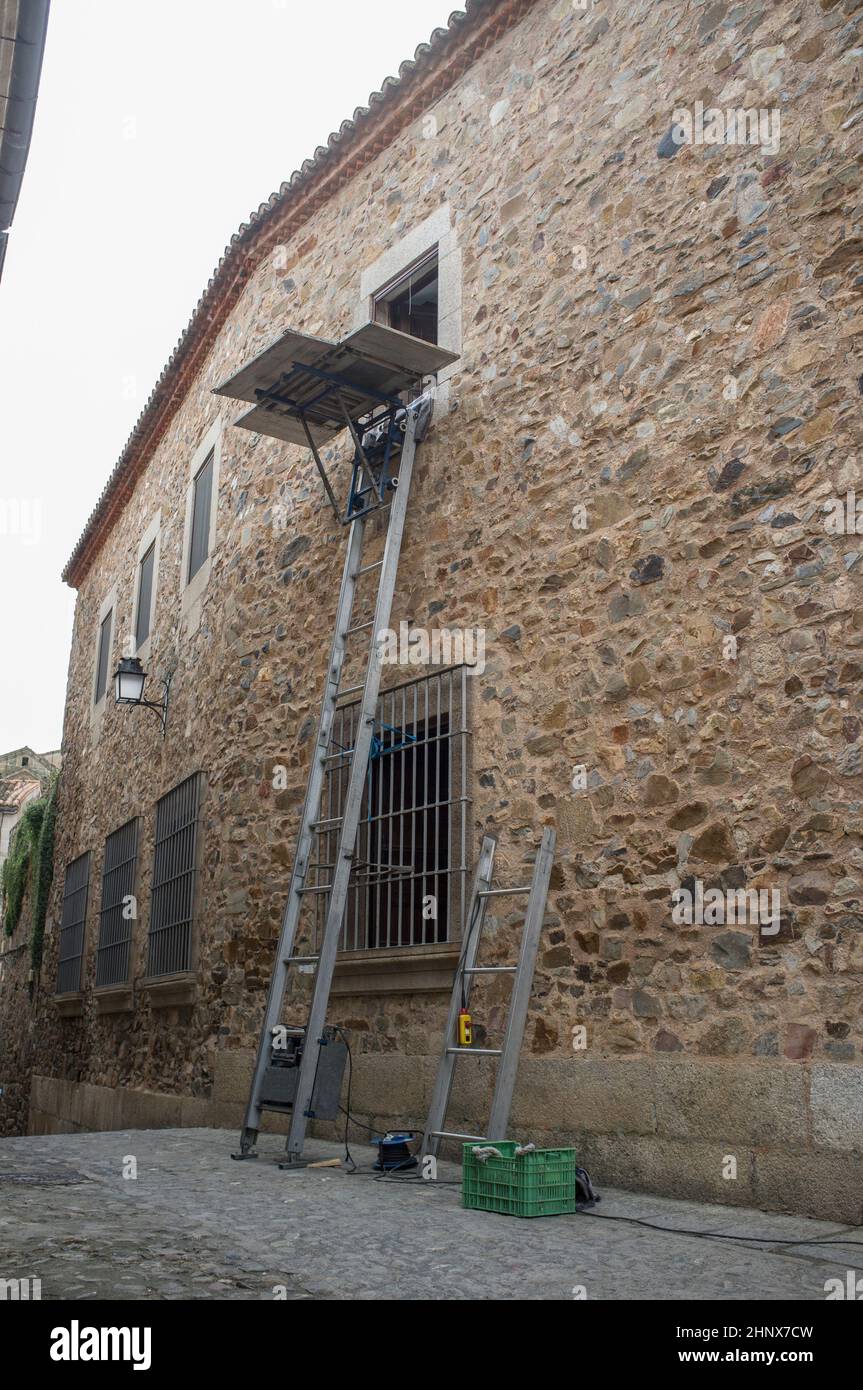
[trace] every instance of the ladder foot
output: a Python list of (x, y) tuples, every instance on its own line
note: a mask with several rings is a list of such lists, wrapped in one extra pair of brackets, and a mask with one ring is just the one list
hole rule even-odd
[(240, 1137), (240, 1148), (239, 1152), (231, 1152), (231, 1158), (238, 1161), (249, 1159), (256, 1159), (258, 1156), (255, 1148), (258, 1136), (258, 1131), (253, 1129), (247, 1128), (242, 1131)]

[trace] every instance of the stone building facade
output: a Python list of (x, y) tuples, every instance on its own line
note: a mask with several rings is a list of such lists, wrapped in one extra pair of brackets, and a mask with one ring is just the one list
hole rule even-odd
[[(863, 8), (854, 0), (741, 4), (506, 0), (468, 5), (237, 233), (153, 395), (65, 571), (78, 596), (69, 678), (51, 932), (32, 1008), (39, 1019), (28, 1124), (35, 1131), (155, 1124), (239, 1124), (283, 906), (345, 543), (305, 451), (234, 428), (238, 408), (212, 390), (288, 327), (336, 340), (375, 313), (374, 299), (432, 250), (438, 254), (438, 340), (461, 355), (438, 388), (433, 429), (420, 450), (393, 612), (427, 629), (483, 629), (486, 667), (469, 678), (469, 853), (486, 830), (498, 834), (502, 879), (523, 879), (545, 824), (557, 827), (556, 863), (512, 1121), (519, 1135), (574, 1143), (598, 1182), (862, 1220), (863, 772), (863, 566), (848, 497), (860, 483), (861, 179)], [(421, 1124), (439, 1049), (460, 927), (453, 913), (447, 940), (347, 952), (329, 1010), (354, 1039), (353, 1112), (372, 1125)], [(152, 973), (155, 803), (184, 783), (198, 827), (188, 970)], [(96, 987), (105, 837), (135, 821), (134, 917), (125, 980)], [(106, 618), (110, 662), (137, 645), (152, 680), (173, 672), (165, 739), (155, 718), (94, 697)], [(57, 991), (64, 882), (89, 853), (80, 989)], [(780, 895), (769, 922), (697, 912), (738, 889)], [(479, 1061), (464, 1067), (459, 1113), (475, 1125), (490, 1074)], [(195, 490), (206, 466), (214, 505), (191, 584)], [(503, 992), (489, 984), (474, 1011), (488, 1038), (501, 1023)], [(491, 959), (512, 951), (517, 916), (491, 919)], [(142, 562), (154, 554), (147, 636), (137, 644)], [(681, 887), (695, 895), (693, 920), (680, 920)], [(170, 802), (162, 830), (183, 821)]]

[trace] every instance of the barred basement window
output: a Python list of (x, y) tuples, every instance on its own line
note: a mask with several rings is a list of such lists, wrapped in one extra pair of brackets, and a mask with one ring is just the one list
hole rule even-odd
[[(460, 665), (392, 688), (380, 696), (341, 943), (343, 951), (427, 945), (458, 939), (464, 919), (467, 866), (468, 750), (468, 668)], [(346, 755), (327, 766), (313, 879), (318, 941), (325, 921), (331, 870), (338, 844), (338, 822), (343, 810), (349, 771), (347, 754), (353, 746), (360, 703), (338, 708), (328, 753)]]
[(202, 776), (197, 772), (173, 789), (157, 802), (147, 975), (153, 977), (186, 971), (191, 968), (192, 923), (195, 905), (197, 832)]
[(99, 937), (97, 952), (96, 986), (118, 985), (127, 983), (129, 978), (132, 919), (129, 900), (134, 894), (137, 862), (138, 836), (138, 819), (134, 818), (108, 836), (105, 842), (103, 866)]
[(67, 865), (65, 876), (59, 937), (57, 987), (57, 994), (76, 992), (81, 989), (82, 964), (89, 883), (90, 855), (89, 850)]

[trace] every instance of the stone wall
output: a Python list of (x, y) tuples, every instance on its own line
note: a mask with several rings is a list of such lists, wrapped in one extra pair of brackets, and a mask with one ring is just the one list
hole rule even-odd
[[(50, 938), (40, 990), (34, 1125), (129, 1123), (129, 1113), (192, 1113), (206, 1123), (238, 1123), (288, 878), (344, 545), (304, 452), (230, 428), (238, 410), (210, 390), (288, 326), (335, 339), (357, 322), (362, 271), (419, 222), (446, 209), (461, 259), (462, 354), (419, 458), (394, 611), (421, 625), (486, 628), (486, 671), (473, 679), (472, 841), (497, 832), (503, 881), (522, 880), (545, 824), (557, 827), (557, 857), (514, 1120), (521, 1133), (575, 1140), (603, 1181), (861, 1220), (861, 896), (863, 861), (860, 698), (863, 596), (858, 536), (829, 530), (824, 505), (859, 485), (861, 369), (860, 82), (863, 12), (857, 3), (605, 4), (592, 10), (544, 0), (346, 188), (332, 197), (254, 276), (80, 588), (69, 676), (54, 908), (67, 861), (91, 847), (98, 876), (105, 833), (141, 814), (141, 922), (135, 933), (134, 1002), (128, 1013), (97, 1014), (92, 988), (99, 882), (92, 890), (82, 1016), (61, 1018), (52, 1001), (56, 942)], [(335, 995), (331, 1015), (354, 1032), (355, 1111), (369, 1123), (421, 1123), (447, 1005), (441, 989), (379, 993), (359, 977), (356, 992)], [(207, 771), (194, 995), (164, 1008), (142, 987), (154, 800), (196, 769)], [(177, 664), (167, 739), (144, 713), (109, 708), (94, 723), (90, 705), (99, 606), (116, 583), (122, 632), (131, 624), (137, 544), (158, 510), (163, 518), (151, 672)], [(216, 553), (199, 609), (181, 612), (180, 569), (189, 460), (216, 419), (223, 421)], [(705, 887), (779, 890), (783, 910), (775, 934), (750, 924), (680, 925), (672, 919), (672, 893), (697, 880)], [(781, 111), (779, 147), (674, 142), (671, 113), (696, 106)], [(502, 986), (476, 996), (476, 1020), (492, 1037), (502, 1018)], [(513, 951), (516, 915), (491, 920), (491, 958)], [(459, 1106), (469, 1119), (482, 1081), (470, 1070)], [(273, 790), (273, 766), (288, 768), (288, 789)]]
[(37, 1024), (43, 1013), (34, 1007), (31, 983), (31, 949), (32, 897), (29, 887), (25, 892), (18, 924), (12, 936), (0, 935), (0, 1091), (0, 1135), (7, 1136), (27, 1133), (33, 1061), (35, 1052)]

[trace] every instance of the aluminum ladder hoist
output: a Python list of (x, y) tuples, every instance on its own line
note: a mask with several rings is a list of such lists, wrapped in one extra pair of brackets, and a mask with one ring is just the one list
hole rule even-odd
[[(344, 1046), (336, 1030), (326, 1026), (326, 1014), (347, 899), (368, 766), (372, 751), (383, 656), (376, 634), (388, 629), (416, 450), (430, 420), (432, 403), (428, 395), (406, 405), (400, 396), (458, 359), (455, 353), (380, 325), (368, 324), (337, 344), (290, 331), (216, 390), (220, 394), (247, 401), (253, 406), (235, 422), (241, 427), (310, 448), (335, 516), (349, 529), (334, 631), (287, 899), (237, 1159), (253, 1157), (263, 1111), (290, 1114), (286, 1167), (300, 1165), (308, 1120), (334, 1117), (338, 1105)], [(326, 767), (336, 758), (349, 770), (337, 846), (326, 885), (308, 881), (316, 833), (321, 833), (320, 806)], [(315, 977), (306, 1025), (289, 1028), (279, 1023), (291, 969), (312, 966)], [(320, 447), (347, 428), (354, 448), (346, 506), (342, 511)], [(328, 894), (324, 925), (314, 954), (295, 951), (305, 895), (323, 891)], [(360, 695), (354, 748), (331, 753), (330, 742), (339, 702)], [(387, 512), (382, 558), (363, 564), (364, 538), (368, 519)], [(364, 578), (376, 572), (378, 579), (372, 619), (354, 623), (353, 614)], [(342, 685), (352, 642), (366, 642), (365, 671), (360, 683)]]
[[(423, 437), (431, 416), (432, 400), (426, 395), (406, 405), (401, 395), (458, 359), (456, 354), (378, 324), (368, 324), (338, 344), (289, 331), (215, 391), (252, 405), (235, 423), (254, 432), (310, 448), (333, 512), (349, 531), (325, 685), (291, 875), (252, 1082), (237, 1159), (253, 1158), (264, 1111), (290, 1114), (284, 1167), (300, 1167), (308, 1120), (336, 1117), (346, 1047), (338, 1029), (326, 1025), (326, 1014), (347, 901), (367, 773), (379, 743), (374, 728), (383, 661), (377, 634), (388, 629), (417, 444)], [(448, 1030), (423, 1141), (423, 1153), (436, 1154), (442, 1139), (505, 1137), (553, 859), (554, 833), (545, 830), (529, 890), (491, 887), (496, 841), (484, 838), (452, 997)], [(500, 1057), (488, 1136), (459, 1135), (444, 1128), (456, 1060), (465, 1053)], [(507, 972), (515, 976), (502, 1049), (455, 1046), (457, 1022), (476, 976)], [(491, 896), (529, 892), (518, 965), (485, 967), (476, 965), (486, 904)], [(320, 447), (347, 428), (354, 448), (347, 502), (342, 511)], [(305, 1025), (288, 1027), (280, 1022), (291, 969), (314, 970), (312, 997)], [(305, 897), (323, 891), (327, 896), (324, 924), (314, 954), (296, 951)], [(349, 770), (341, 817), (319, 821), (324, 777), (334, 758)], [(339, 701), (358, 696), (359, 707), (353, 748), (329, 751)], [(362, 563), (367, 519), (387, 512), (382, 558)], [(362, 579), (378, 572), (373, 618), (356, 623), (352, 620)], [(363, 679), (351, 685), (342, 685), (351, 640), (367, 641)], [(337, 851), (330, 865), (312, 863), (315, 836), (330, 831), (339, 824)], [(328, 884), (306, 882), (311, 870), (329, 869)]]

